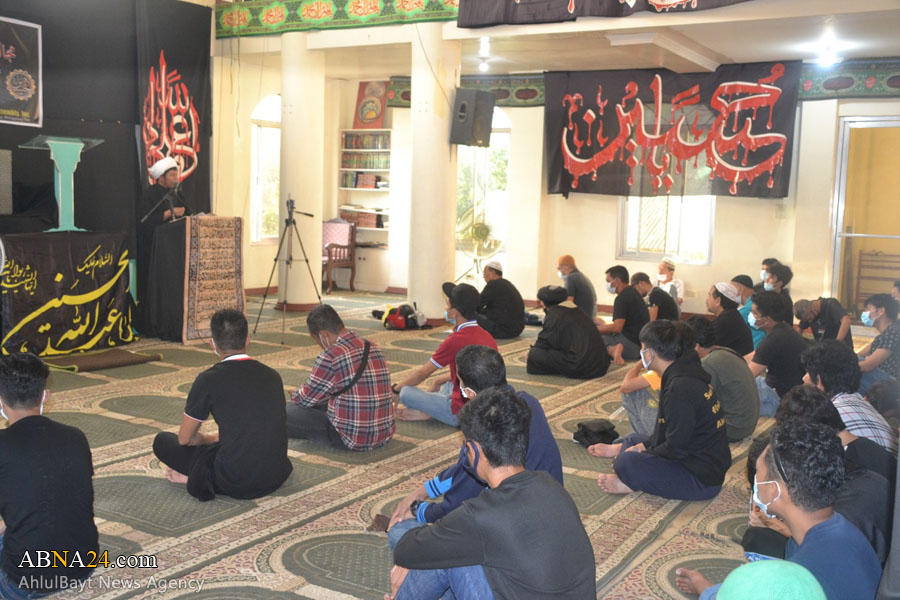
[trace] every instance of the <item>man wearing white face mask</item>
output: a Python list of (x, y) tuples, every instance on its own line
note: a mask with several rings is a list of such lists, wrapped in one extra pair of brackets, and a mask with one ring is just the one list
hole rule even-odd
[(334, 308), (323, 304), (313, 309), (307, 317), (308, 331), (324, 351), (317, 358), (307, 382), (291, 394), (291, 401), (286, 405), (288, 437), (309, 439), (336, 447), (359, 451), (370, 450), (384, 445), (391, 439), (395, 429), (389, 370), (379, 347), (346, 328)]
[[(446, 282), (441, 286), (447, 301), (444, 317), (455, 329), (440, 345), (428, 362), (419, 367), (398, 384), (392, 384), (391, 389), (398, 401), (406, 406), (396, 417), (402, 420), (419, 420), (430, 417), (452, 426), (458, 426), (457, 414), (466, 401), (461, 392), (456, 371), (456, 354), (467, 345), (482, 345), (497, 350), (497, 343), (490, 334), (478, 325), (476, 318), (480, 297), (478, 291), (471, 285)], [(448, 367), (448, 375), (437, 377), (428, 391), (417, 387), (436, 371)]]
[(597, 296), (592, 282), (576, 267), (574, 258), (570, 255), (561, 255), (557, 261), (558, 276), (563, 279), (565, 287), (568, 293), (568, 298), (592, 320), (596, 318), (597, 310)]
[(644, 325), (650, 321), (649, 310), (641, 295), (633, 286), (629, 285), (629, 275), (627, 267), (616, 265), (606, 270), (607, 291), (616, 295), (613, 311), (613, 322), (608, 324), (601, 320), (597, 328), (602, 335), (608, 351), (615, 364), (625, 364), (625, 360), (635, 360), (639, 358), (640, 346), (639, 335)]
[[(772, 433), (769, 445), (757, 460), (753, 496), (753, 501), (769, 518), (778, 517), (784, 521), (791, 535), (785, 550), (785, 559), (809, 570), (822, 587), (828, 600), (844, 600), (852, 598), (874, 598), (882, 572), (876, 554), (862, 533), (833, 508), (835, 498), (844, 480), (844, 453), (840, 440), (831, 428), (820, 424), (803, 421), (780, 423)], [(716, 597), (719, 586), (713, 584), (697, 571), (679, 567), (676, 571), (678, 588), (689, 594), (700, 594), (700, 600), (710, 600)]]
[[(270, 494), (279, 488), (289, 476), (293, 467), (287, 456), (287, 442), (283, 385), (280, 375), (274, 370), (246, 355), (246, 348), (249, 343), (248, 324), (243, 313), (233, 309), (221, 309), (214, 314), (210, 323), (212, 337), (210, 345), (221, 361), (200, 374), (191, 386), (178, 434), (161, 431), (153, 441), (153, 452), (167, 468), (166, 477), (173, 483), (187, 484), (187, 493), (201, 501), (211, 501), (218, 493), (241, 499), (254, 499)], [(219, 428), (218, 434), (202, 434), (199, 429), (211, 414)]]
[(657, 277), (658, 287), (675, 296), (679, 307), (683, 302), (685, 291), (684, 282), (680, 279), (674, 278), (674, 274), (676, 266), (675, 260), (667, 256), (659, 263)]
[(71, 587), (90, 575), (92, 569), (84, 566), (39, 567), (26, 556), (34, 557), (39, 550), (67, 551), (70, 556), (76, 552), (87, 562), (89, 552), (98, 553), (98, 532), (94, 522), (92, 477), (93, 473), (91, 452), (85, 435), (76, 428), (58, 423), (41, 415), (48, 394), (44, 387), (50, 370), (38, 357), (28, 354), (13, 354), (0, 358), (0, 412), (10, 425), (0, 432), (0, 578), (0, 597), (12, 599), (41, 597), (63, 587)]

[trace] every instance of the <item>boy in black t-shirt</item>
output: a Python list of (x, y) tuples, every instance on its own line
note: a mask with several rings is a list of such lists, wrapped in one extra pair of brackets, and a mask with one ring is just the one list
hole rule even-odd
[(647, 274), (642, 272), (638, 272), (631, 276), (631, 285), (642, 297), (647, 299), (649, 315), (649, 320), (654, 321), (658, 319), (679, 320), (679, 309), (675, 300), (669, 292), (665, 291), (659, 287), (653, 286)]
[[(0, 597), (9, 599), (36, 598), (60, 589), (69, 589), (90, 575), (92, 568), (86, 566), (98, 553), (98, 532), (94, 522), (91, 452), (86, 438), (80, 430), (53, 421), (41, 415), (48, 393), (44, 390), (49, 369), (38, 357), (28, 354), (14, 354), (0, 358), (0, 412), (10, 425), (0, 432), (0, 540)], [(68, 552), (69, 566), (41, 568), (37, 566), (37, 551)], [(73, 565), (77, 554), (83, 565)]]
[(824, 339), (836, 339), (852, 349), (854, 348), (853, 339), (851, 333), (851, 319), (844, 308), (837, 299), (821, 297), (813, 301), (802, 299), (797, 301), (794, 305), (794, 314), (798, 318), (801, 331), (807, 328), (811, 330), (816, 341), (820, 341)]
[(751, 325), (765, 330), (767, 334), (754, 353), (746, 357), (751, 371), (756, 378), (760, 399), (760, 416), (773, 417), (780, 402), (781, 397), (793, 387), (802, 383), (805, 372), (801, 356), (808, 346), (808, 342), (785, 321), (792, 316), (792, 306), (784, 295), (773, 291), (765, 291), (752, 295)]
[(613, 323), (607, 324), (600, 318), (598, 329), (603, 336), (607, 349), (615, 364), (625, 364), (625, 360), (637, 360), (640, 356), (640, 331), (650, 320), (648, 308), (640, 294), (629, 283), (628, 269), (623, 266), (617, 265), (606, 270), (607, 291), (616, 295), (613, 313)]
[[(249, 357), (245, 352), (249, 339), (247, 321), (243, 314), (235, 310), (225, 309), (215, 313), (211, 320), (211, 348), (222, 360), (198, 376), (191, 388), (178, 434), (160, 432), (153, 442), (153, 452), (167, 467), (167, 478), (174, 483), (186, 483), (188, 493), (202, 501), (212, 500), (218, 492), (235, 498), (250, 499), (266, 496), (278, 489), (292, 472), (292, 466), (287, 457), (286, 415), (282, 379), (276, 371)], [(218, 434), (203, 434), (198, 430), (211, 413), (220, 429)]]

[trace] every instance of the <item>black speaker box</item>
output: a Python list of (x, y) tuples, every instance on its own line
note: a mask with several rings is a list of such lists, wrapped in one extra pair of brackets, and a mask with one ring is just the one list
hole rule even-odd
[(494, 92), (465, 88), (457, 88), (456, 92), (451, 124), (450, 143), (473, 146), (489, 147), (495, 96)]

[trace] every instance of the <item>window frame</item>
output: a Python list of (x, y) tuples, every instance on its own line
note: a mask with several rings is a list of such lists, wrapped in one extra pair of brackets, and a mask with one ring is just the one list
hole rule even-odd
[[(250, 191), (250, 216), (250, 245), (276, 245), (280, 236), (280, 232), (270, 235), (263, 235), (261, 231), (261, 205), (257, 203), (262, 198), (257, 198), (255, 193), (256, 179), (259, 175), (257, 163), (259, 159), (257, 152), (258, 140), (258, 128), (271, 128), (281, 130), (281, 122), (251, 118), (251, 168), (249, 185)], [(280, 147), (279, 149), (279, 160), (280, 158)], [(280, 176), (279, 178), (279, 189), (280, 187)], [(260, 232), (257, 238), (257, 231)]]
[[(618, 218), (616, 259), (652, 262), (660, 261), (667, 256), (677, 256), (679, 264), (685, 264), (707, 266), (712, 264), (713, 256), (713, 246), (715, 231), (716, 195), (700, 196), (709, 198), (708, 242), (706, 254), (706, 261), (691, 260), (680, 256), (682, 239), (681, 220), (679, 221), (678, 248), (670, 252), (652, 252), (627, 250), (628, 213), (627, 202), (631, 199), (641, 200), (644, 196), (618, 196)], [(671, 200), (672, 195), (664, 195)], [(678, 198), (684, 198), (684, 196), (674, 196)], [(683, 212), (680, 219), (684, 218)]]

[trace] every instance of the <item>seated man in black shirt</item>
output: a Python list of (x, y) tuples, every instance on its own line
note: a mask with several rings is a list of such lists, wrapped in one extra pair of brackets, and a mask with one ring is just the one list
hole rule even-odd
[(802, 383), (805, 372), (801, 356), (808, 346), (808, 342), (785, 321), (791, 314), (791, 307), (784, 295), (771, 291), (765, 291), (752, 295), (751, 325), (765, 330), (767, 334), (754, 353), (746, 357), (751, 371), (756, 378), (760, 401), (760, 416), (769, 417), (774, 415), (782, 396), (794, 386)]
[[(167, 478), (174, 483), (186, 483), (188, 493), (202, 501), (212, 500), (218, 492), (235, 498), (250, 499), (266, 496), (278, 489), (290, 475), (293, 467), (287, 457), (286, 413), (282, 380), (276, 371), (249, 357), (245, 352), (249, 339), (247, 320), (241, 312), (231, 309), (216, 311), (211, 320), (211, 347), (221, 361), (198, 376), (191, 388), (178, 434), (161, 431), (153, 441), (153, 452), (167, 468)], [(211, 413), (219, 429), (218, 434), (203, 434), (198, 430)]]
[(625, 364), (625, 360), (637, 360), (640, 356), (640, 346), (639, 335), (644, 325), (650, 321), (648, 309), (641, 296), (629, 283), (629, 272), (624, 266), (616, 265), (606, 270), (607, 292), (616, 294), (613, 313), (613, 323), (607, 324), (600, 318), (597, 328), (602, 335), (607, 349), (615, 364)]
[(528, 352), (526, 369), (529, 374), (552, 374), (581, 379), (599, 378), (607, 373), (610, 359), (602, 337), (591, 319), (573, 303), (567, 299), (567, 289), (559, 286), (545, 286), (538, 291), (538, 297), (546, 313), (542, 329), (534, 345)]
[(718, 495), (732, 461), (726, 436), (725, 419), (709, 375), (703, 368), (696, 352), (693, 332), (685, 323), (661, 320), (648, 323), (641, 332), (641, 360), (645, 368), (652, 369), (662, 378), (656, 427), (650, 436), (633, 433), (626, 436), (622, 444), (594, 444), (587, 449), (589, 453), (597, 457), (613, 458), (613, 474), (601, 474), (598, 478), (599, 487), (610, 493), (623, 494), (640, 491), (671, 499), (688, 500), (706, 500)]
[(524, 302), (520, 294), (514, 285), (503, 277), (502, 265), (497, 261), (490, 261), (484, 266), (483, 275), (486, 284), (480, 294), (478, 312), (476, 319), (479, 325), (496, 339), (514, 338), (520, 335), (524, 328), (524, 315), (525, 311)]
[(649, 277), (646, 273), (638, 272), (631, 276), (631, 285), (642, 297), (647, 299), (649, 316), (650, 322), (658, 319), (679, 320), (679, 310), (674, 298), (670, 294), (659, 287), (653, 286), (650, 281)]
[[(94, 522), (91, 452), (85, 435), (77, 428), (57, 423), (41, 415), (48, 394), (44, 388), (50, 370), (38, 357), (28, 354), (13, 354), (0, 358), (0, 412), (10, 425), (0, 432), (0, 545), (0, 597), (9, 599), (36, 598), (60, 589), (69, 589), (90, 575), (92, 567), (85, 566), (98, 554), (98, 532)], [(56, 568), (37, 566), (37, 551), (68, 552), (69, 563)]]
[(559, 482), (545, 471), (525, 471), (524, 464), (528, 446), (530, 411), (527, 405), (512, 389), (496, 387), (482, 391), (459, 411), (459, 422), (467, 449), (467, 458), (472, 474), (488, 488), (433, 524), (408, 531), (395, 547), (390, 597), (399, 600), (422, 600), (442, 597), (539, 599), (550, 598), (580, 600), (596, 596), (594, 553), (574, 502)]
[(729, 348), (742, 357), (752, 352), (754, 348), (752, 334), (750, 328), (738, 310), (741, 299), (741, 295), (734, 283), (726, 282), (718, 282), (710, 288), (706, 301), (707, 310), (715, 316), (712, 324), (717, 345), (724, 348)]
[(835, 339), (854, 349), (853, 339), (851, 333), (851, 318), (837, 299), (821, 297), (813, 301), (802, 299), (797, 301), (794, 305), (794, 313), (800, 322), (799, 325), (801, 330), (810, 329), (816, 341), (821, 341), (825, 339)]

